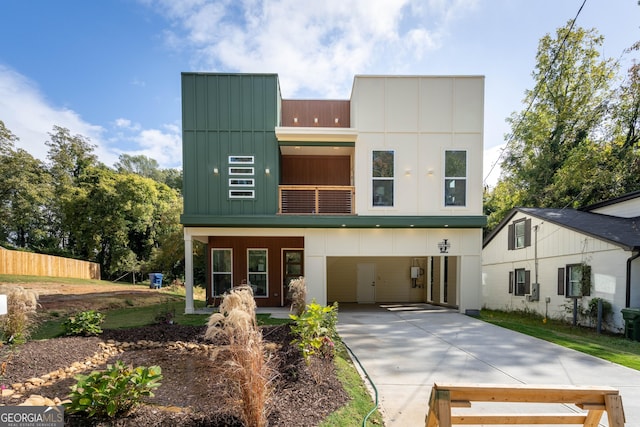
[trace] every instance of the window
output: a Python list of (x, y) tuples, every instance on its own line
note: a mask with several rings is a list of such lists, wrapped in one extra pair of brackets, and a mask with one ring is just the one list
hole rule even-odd
[(590, 295), (591, 279), (591, 267), (585, 264), (573, 264), (566, 266), (566, 292), (565, 296), (569, 298), (576, 298)]
[(509, 272), (509, 293), (513, 293), (515, 296), (522, 296), (530, 294), (530, 271), (523, 269), (518, 269)]
[(253, 176), (254, 174), (254, 168), (252, 167), (229, 167), (229, 175), (248, 175)]
[(232, 187), (253, 187), (255, 186), (255, 182), (253, 178), (249, 178), (243, 179), (235, 178), (237, 179), (229, 179), (229, 186)]
[(229, 198), (234, 199), (251, 199), (255, 198), (255, 191), (253, 190), (229, 190)]
[(229, 291), (232, 286), (232, 249), (212, 249), (212, 297), (220, 296)]
[(514, 224), (514, 226), (515, 234), (514, 235), (515, 241), (514, 239), (515, 248), (517, 249), (524, 248), (525, 246), (525, 223), (524, 221), (520, 221)]
[(394, 206), (394, 151), (372, 151), (372, 206)]
[(267, 249), (248, 249), (248, 258), (247, 262), (248, 270), (248, 278), (250, 286), (253, 288), (254, 296), (260, 297), (264, 297), (268, 296), (268, 284)]
[(466, 206), (466, 180), (467, 172), (466, 151), (445, 151), (445, 187), (444, 191), (445, 197), (445, 206)]
[(231, 164), (254, 164), (254, 156), (229, 156), (228, 159), (228, 163)]
[[(255, 176), (255, 168), (252, 166), (248, 166), (254, 164), (255, 160), (254, 156), (248, 155), (232, 155), (228, 157), (228, 174), (230, 177), (228, 183), (230, 189), (228, 193), (229, 199), (255, 199), (255, 179), (250, 177)], [(239, 190), (233, 189), (239, 187), (245, 187), (246, 189)]]
[(520, 249), (531, 246), (531, 221), (530, 217), (525, 219), (520, 219), (514, 222), (508, 226), (508, 249), (511, 250)]

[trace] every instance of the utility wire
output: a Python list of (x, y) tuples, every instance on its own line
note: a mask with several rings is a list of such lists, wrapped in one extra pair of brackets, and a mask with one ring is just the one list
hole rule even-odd
[(511, 142), (513, 142), (514, 135), (520, 126), (521, 126), (524, 119), (532, 107), (534, 102), (538, 96), (541, 89), (552, 67), (557, 59), (563, 48), (569, 35), (573, 29), (576, 21), (586, 3), (587, 0), (584, 0), (572, 21), (569, 29), (565, 35), (561, 43), (550, 62), (546, 71), (544, 72), (542, 80), (535, 90), (529, 104), (519, 120), (514, 127), (514, 130), (507, 137), (507, 141), (504, 147), (500, 151), (498, 158), (492, 165), (489, 171), (483, 181), (483, 186), (486, 185), (486, 181), (493, 171), (498, 163), (500, 163), (505, 152)]

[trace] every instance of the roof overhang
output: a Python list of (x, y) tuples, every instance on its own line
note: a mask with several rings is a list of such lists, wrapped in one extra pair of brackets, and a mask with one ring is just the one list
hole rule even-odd
[(364, 216), (342, 215), (297, 215), (231, 216), (187, 215), (183, 215), (180, 222), (186, 227), (241, 227), (264, 228), (366, 228), (370, 229), (381, 228), (483, 228), (486, 224), (487, 220), (486, 216)]
[(276, 127), (275, 131), (278, 142), (355, 142), (358, 134), (356, 129), (335, 127), (328, 128), (324, 127)]

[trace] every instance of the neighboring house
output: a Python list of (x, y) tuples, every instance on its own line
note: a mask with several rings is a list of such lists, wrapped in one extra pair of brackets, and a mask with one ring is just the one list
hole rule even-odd
[(615, 331), (625, 328), (620, 309), (630, 307), (640, 307), (640, 192), (636, 192), (579, 210), (569, 209), (520, 208), (513, 209), (493, 232), (485, 238), (483, 252), (483, 306), (491, 309), (529, 310), (556, 318), (573, 318), (574, 299), (585, 309), (591, 298), (599, 297), (612, 303), (613, 318), (611, 326)]
[(286, 306), (288, 284), (293, 277), (305, 276), (309, 298), (323, 305), (332, 302), (429, 302), (455, 307), (464, 312), (480, 309), (482, 230), (487, 218), (482, 213), (482, 176), (484, 77), (474, 76), (355, 76), (350, 100), (282, 100), (277, 74), (182, 73), (184, 209), (181, 222), (184, 226), (187, 295), (186, 312), (193, 312), (193, 240), (207, 244), (207, 298), (211, 304), (233, 286), (248, 282), (253, 288), (258, 306)]

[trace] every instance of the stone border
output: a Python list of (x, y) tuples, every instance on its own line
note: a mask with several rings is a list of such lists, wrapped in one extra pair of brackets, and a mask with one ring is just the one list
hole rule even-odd
[[(91, 368), (96, 369), (100, 366), (106, 364), (108, 359), (126, 351), (132, 351), (145, 349), (162, 348), (179, 351), (212, 353), (217, 346), (213, 344), (201, 344), (180, 341), (160, 342), (145, 340), (140, 340), (136, 342), (120, 342), (112, 340), (99, 343), (102, 350), (81, 362), (74, 362), (71, 366), (52, 371), (39, 377), (28, 378), (24, 383), (17, 383), (11, 384), (11, 388), (1, 390), (1, 396), (15, 401), (22, 399), (26, 393), (37, 388), (49, 386), (57, 381), (72, 377)], [(62, 400), (57, 397), (52, 399), (33, 394), (17, 406), (55, 406), (70, 402), (69, 400)]]

